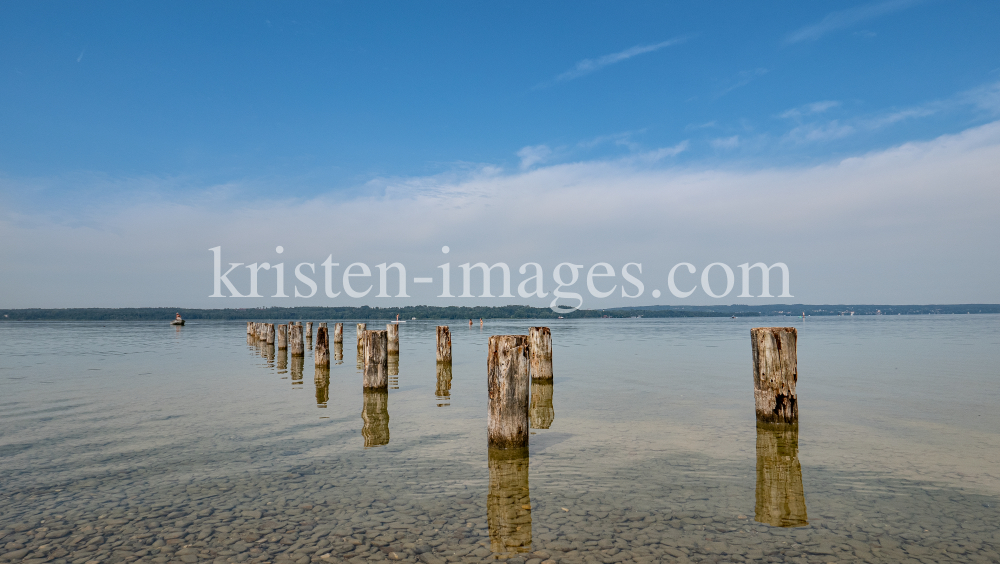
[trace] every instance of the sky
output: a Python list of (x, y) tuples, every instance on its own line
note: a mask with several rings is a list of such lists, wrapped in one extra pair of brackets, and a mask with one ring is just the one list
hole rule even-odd
[[(1000, 303), (1000, 33), (1000, 4), (991, 1), (889, 0), (870, 2), (486, 2), (228, 2), (124, 3), (4, 2), (0, 14), (0, 307), (191, 307), (467, 305), (529, 304), (592, 308), (628, 306), (790, 303)], [(277, 268), (258, 270), (258, 297), (235, 297), (213, 270), (217, 246), (220, 264), (239, 295), (250, 294), (250, 264), (283, 264), (283, 290)], [(465, 293), (462, 264), (508, 264), (511, 289), (505, 293), (501, 268), (492, 269), (490, 293), (474, 267)], [(771, 268), (769, 292), (762, 289), (758, 267), (745, 278), (741, 264), (786, 266), (790, 285), (783, 289), (780, 267)], [(406, 291), (390, 268), (383, 294), (377, 265), (398, 263), (406, 268)], [(443, 264), (449, 264), (450, 293), (443, 288)]]

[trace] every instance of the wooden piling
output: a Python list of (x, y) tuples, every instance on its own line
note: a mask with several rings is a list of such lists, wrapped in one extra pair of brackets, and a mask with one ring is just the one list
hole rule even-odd
[(306, 323), (306, 327), (305, 334), (307, 339), (311, 340), (313, 337), (313, 322), (308, 322)]
[(549, 429), (554, 419), (553, 396), (553, 381), (550, 379), (546, 380), (542, 379), (532, 379), (530, 390), (530, 402), (529, 413), (530, 427), (534, 429)]
[(391, 323), (387, 325), (388, 344), (387, 347), (388, 354), (393, 355), (399, 355), (399, 324)]
[(529, 370), (528, 335), (496, 335), (489, 338), (488, 365), (488, 441), (490, 446), (500, 448), (519, 448), (528, 446), (529, 428), (528, 414), (529, 386)]
[(389, 444), (389, 432), (388, 391), (383, 389), (373, 389), (365, 388), (363, 392), (363, 407), (362, 414), (363, 424), (362, 433), (365, 449)]
[(379, 389), (388, 389), (388, 373), (387, 332), (374, 330), (370, 331), (366, 330), (362, 337), (364, 344), (363, 350), (364, 360), (364, 369), (363, 382), (364, 388)]
[(343, 344), (343, 323), (336, 323), (334, 327), (333, 337), (333, 343), (338, 344)]
[(266, 340), (267, 344), (271, 345), (275, 345), (275, 327), (273, 323), (269, 323), (271, 324), (267, 324), (266, 335)]
[(532, 380), (549, 380), (553, 379), (551, 333), (549, 327), (531, 327), (529, 330), (529, 345), (531, 376)]
[(452, 363), (452, 351), (450, 330), (448, 326), (437, 326), (436, 347), (437, 345), (436, 354), (437, 362), (441, 362)]
[(366, 323), (357, 323), (357, 346), (359, 351), (363, 350), (363, 335), (366, 330)]
[(490, 548), (495, 553), (524, 553), (530, 550), (532, 538), (531, 531), (531, 504), (529, 492), (529, 456), (527, 446), (515, 449), (488, 448), (489, 484), (487, 499), (487, 511)]
[(290, 352), (293, 357), (300, 356), (304, 356), (303, 329), (301, 325), (293, 325), (295, 326), (290, 326), (291, 336), (289, 340), (290, 344)]
[(751, 329), (751, 336), (753, 363), (755, 404), (757, 421), (768, 423), (798, 423), (798, 412), (796, 388), (797, 378), (797, 330), (793, 327), (761, 327)]
[(343, 360), (343, 343), (335, 343), (333, 346), (333, 358), (336, 364), (342, 364)]
[(756, 450), (757, 455), (755, 503), (755, 520), (776, 527), (802, 527), (808, 525), (801, 469), (797, 455), (798, 425), (758, 423)]
[(288, 348), (287, 329), (287, 325), (278, 325), (276, 328), (276, 345), (279, 350)]
[(315, 366), (329, 368), (330, 364), (330, 356), (327, 327), (323, 326), (320, 326), (317, 331), (316, 342), (314, 348), (314, 354)]
[(251, 335), (252, 331), (251, 332), (252, 322), (247, 321), (246, 324), (246, 331), (247, 335)]

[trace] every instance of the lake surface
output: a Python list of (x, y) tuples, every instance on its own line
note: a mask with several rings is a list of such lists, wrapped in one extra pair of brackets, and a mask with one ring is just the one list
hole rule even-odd
[[(485, 328), (451, 322), (454, 361), (450, 375), (436, 369), (435, 322), (411, 321), (401, 325), (398, 367), (386, 396), (365, 395), (355, 357), (355, 324), (346, 322), (343, 359), (317, 380), (310, 350), (302, 366), (267, 348), (248, 343), (244, 322), (192, 322), (178, 329), (163, 323), (0, 323), (0, 560), (83, 564), (111, 562), (316, 562), (396, 560), (436, 563), (508, 560), (512, 562), (1000, 562), (1000, 315), (882, 317), (577, 320), (551, 321), (555, 378), (551, 387), (533, 386), (532, 436), (526, 453), (496, 453), (486, 447), (486, 354), (490, 334), (523, 334), (538, 321), (487, 321)], [(797, 326), (800, 422), (796, 430), (756, 428), (749, 329), (761, 325)]]

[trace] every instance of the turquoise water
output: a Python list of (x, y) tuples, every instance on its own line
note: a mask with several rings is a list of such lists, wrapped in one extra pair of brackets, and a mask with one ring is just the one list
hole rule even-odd
[[(288, 359), (247, 341), (244, 323), (193, 322), (179, 329), (162, 323), (0, 323), (0, 418), (0, 560), (29, 562), (323, 562), (349, 560), (587, 562), (773, 562), (994, 562), (1000, 560), (997, 503), (1000, 499), (1000, 315), (944, 316), (551, 321), (555, 378), (551, 389), (533, 389), (538, 397), (551, 392), (552, 411), (537, 414), (529, 451), (509, 460), (489, 452), (486, 443), (486, 346), (490, 334), (525, 334), (532, 321), (488, 321), (483, 329), (452, 323), (454, 361), (450, 381), (435, 368), (435, 322), (408, 322), (400, 327), (400, 358), (386, 398), (365, 398), (355, 356), (353, 322), (345, 322), (345, 358), (317, 382), (309, 350), (301, 374)], [(762, 325), (795, 325), (798, 329), (800, 423), (795, 434), (758, 430), (754, 420), (749, 328)], [(367, 405), (379, 423), (366, 429), (361, 410)]]

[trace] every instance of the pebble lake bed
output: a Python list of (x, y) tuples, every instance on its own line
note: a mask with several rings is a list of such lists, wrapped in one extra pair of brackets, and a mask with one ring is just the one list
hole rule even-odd
[[(237, 562), (302, 564), (345, 561), (568, 563), (575, 562), (1000, 562), (1000, 315), (970, 315), (548, 320), (487, 320), (484, 328), (458, 322), (408, 321), (399, 328), (400, 351), (385, 397), (366, 394), (356, 362), (353, 321), (345, 321), (342, 357), (317, 379), (310, 349), (298, 363), (270, 347), (247, 342), (244, 322), (189, 322), (183, 327), (141, 322), (3, 322), (0, 330), (0, 562), (69, 564)], [(537, 324), (552, 330), (554, 380), (551, 388), (536, 388), (529, 449), (499, 454), (486, 446), (486, 354), (489, 335), (526, 333)], [(749, 331), (756, 326), (797, 327), (799, 425), (792, 433), (756, 426)], [(451, 325), (454, 364), (446, 375), (435, 366), (436, 325)], [(366, 319), (369, 330), (385, 323)]]

